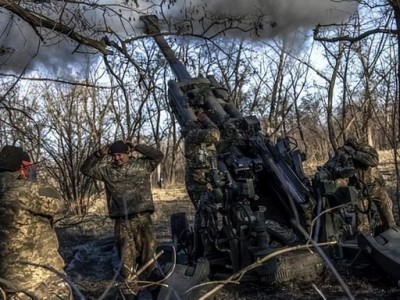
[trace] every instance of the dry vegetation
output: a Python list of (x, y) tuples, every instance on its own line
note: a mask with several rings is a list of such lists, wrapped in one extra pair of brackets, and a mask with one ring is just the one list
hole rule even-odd
[[(323, 299), (321, 292), (328, 299), (345, 299), (345, 294), (336, 280), (328, 274), (316, 282), (301, 283), (293, 282), (277, 285), (259, 285), (247, 283), (228, 285), (214, 295), (214, 299)], [(61, 251), (67, 262), (71, 262), (77, 246), (108, 237), (112, 237), (113, 231), (112, 222), (106, 217), (103, 200), (98, 200), (96, 204), (84, 218), (72, 217), (58, 221), (58, 232), (60, 237)], [(170, 241), (170, 231), (169, 218), (171, 214), (178, 212), (187, 212), (189, 219), (193, 217), (194, 210), (183, 187), (162, 189), (154, 188), (153, 192), (156, 208), (154, 215), (157, 237), (160, 243)], [(371, 270), (371, 278), (350, 276), (349, 270), (339, 270), (354, 296), (363, 299), (400, 299), (400, 290), (376, 276), (376, 270)], [(107, 277), (113, 276), (108, 257), (99, 257), (91, 258), (95, 267), (92, 273), (85, 266), (87, 272), (78, 276), (74, 274), (69, 274), (78, 285), (77, 286), (87, 299), (98, 299), (110, 281)], [(381, 168), (388, 183), (389, 194), (394, 195), (393, 159), (390, 152), (381, 152)], [(315, 163), (305, 166), (307, 171), (311, 172), (320, 163)], [(112, 289), (109, 296), (104, 299), (117, 299)], [(103, 275), (102, 279), (95, 279), (97, 271)], [(90, 264), (90, 258), (85, 262)], [(396, 213), (397, 221), (399, 215)]]

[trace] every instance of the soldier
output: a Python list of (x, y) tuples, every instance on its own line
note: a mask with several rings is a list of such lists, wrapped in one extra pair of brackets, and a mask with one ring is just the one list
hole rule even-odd
[(64, 210), (64, 204), (58, 192), (52, 187), (38, 183), (36, 179), (36, 172), (28, 154), (19, 147), (11, 146), (5, 146), (0, 153), (0, 277), (0, 286), (6, 293), (8, 299), (20, 300), (31, 299), (72, 299), (72, 293), (68, 284), (65, 280), (64, 262), (58, 251), (59, 243), (53, 226), (54, 216)]
[(322, 170), (328, 172), (331, 179), (347, 179), (347, 184), (354, 187), (358, 190), (361, 197), (357, 205), (356, 215), (357, 221), (357, 231), (365, 233), (371, 232), (371, 227), (367, 216), (370, 206), (372, 200), (375, 203), (382, 222), (382, 226), (384, 230), (396, 226), (392, 209), (393, 203), (384, 187), (385, 182), (377, 167), (379, 163), (379, 156), (376, 150), (371, 146), (361, 142), (354, 138), (348, 138), (342, 147), (338, 148), (334, 156), (323, 166)]
[(200, 232), (202, 225), (200, 210), (203, 208), (202, 205), (207, 206), (210, 204), (210, 189), (206, 176), (209, 171), (217, 166), (216, 155), (216, 149), (215, 144), (220, 140), (220, 132), (218, 128), (207, 116), (203, 111), (197, 113), (197, 121), (189, 123), (183, 128), (186, 165), (185, 170), (185, 181), (186, 189), (195, 208), (194, 233), (194, 247), (192, 255), (194, 259), (203, 256), (204, 248), (201, 238)]
[[(140, 267), (155, 257), (156, 245), (156, 239), (151, 215), (154, 211), (154, 205), (152, 196), (150, 176), (164, 157), (162, 152), (149, 146), (142, 144), (133, 145), (132, 143), (119, 140), (110, 145), (106, 145), (88, 157), (81, 167), (81, 172), (90, 177), (104, 182), (106, 191), (109, 216), (114, 220), (115, 240), (116, 246), (121, 262), (121, 274), (127, 284), (128, 288), (124, 293), (129, 297), (134, 296), (138, 291), (137, 285), (136, 264), (137, 255), (140, 254), (141, 261)], [(143, 155), (137, 158), (129, 156), (131, 151), (136, 151)], [(155, 261), (145, 272), (148, 277), (156, 264)], [(104, 158), (109, 154), (113, 158), (112, 162)]]

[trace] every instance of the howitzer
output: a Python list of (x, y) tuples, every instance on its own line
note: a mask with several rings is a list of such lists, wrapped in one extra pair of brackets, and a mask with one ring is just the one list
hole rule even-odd
[[(169, 103), (180, 125), (183, 127), (189, 122), (198, 120), (195, 115), (196, 110), (201, 109), (205, 112), (214, 123), (218, 125), (222, 132), (225, 139), (233, 139), (238, 137), (237, 130), (246, 140), (241, 142), (248, 143), (249, 147), (255, 148), (261, 154), (261, 158), (265, 165), (276, 178), (276, 183), (280, 185), (284, 193), (289, 195), (296, 203), (303, 204), (307, 202), (310, 194), (303, 181), (305, 177), (301, 165), (301, 161), (293, 160), (294, 156), (286, 157), (282, 156), (284, 152), (288, 150), (287, 145), (283, 146), (285, 139), (281, 139), (282, 142), (277, 144), (278, 149), (262, 135), (259, 120), (253, 116), (244, 117), (230, 100), (227, 90), (218, 83), (213, 75), (208, 75), (207, 78), (202, 77), (192, 78), (185, 67), (172, 50), (161, 34), (156, 16), (140, 16), (141, 20), (146, 24), (146, 32), (152, 36), (167, 60), (177, 79), (168, 81), (169, 91)], [(291, 165), (287, 164), (290, 160)], [(293, 166), (298, 169), (292, 169)]]
[[(208, 195), (208, 205), (199, 209), (204, 225), (200, 231), (204, 245), (204, 256), (210, 263), (210, 269), (236, 271), (251, 264), (280, 247), (300, 243), (313, 233), (314, 241), (322, 242), (334, 240), (340, 242), (348, 236), (354, 239), (355, 215), (353, 205), (357, 198), (357, 192), (351, 187), (338, 187), (332, 178), (323, 178), (315, 176), (311, 179), (303, 172), (302, 164), (305, 158), (288, 137), (279, 138), (275, 144), (262, 133), (259, 120), (254, 116), (243, 116), (231, 100), (227, 89), (218, 83), (214, 76), (193, 78), (162, 36), (156, 16), (144, 16), (140, 18), (145, 24), (147, 33), (152, 36), (167, 60), (177, 79), (168, 81), (168, 94), (170, 106), (181, 127), (185, 127), (191, 122), (197, 122), (196, 111), (204, 111), (213, 123), (217, 125), (221, 133), (221, 140), (217, 145), (217, 167), (210, 168), (207, 177), (213, 189)], [(279, 265), (276, 260), (255, 269), (253, 274), (261, 281), (272, 282), (297, 279), (306, 276), (311, 280), (320, 273), (321, 261), (315, 256), (307, 253), (291, 257), (281, 257)], [(184, 214), (171, 215), (171, 232), (178, 244), (190, 250), (193, 240), (186, 227), (188, 223)], [(383, 250), (376, 260), (382, 261), (388, 257)], [(365, 238), (362, 246), (367, 250), (372, 242)], [(400, 249), (400, 238), (393, 245), (393, 249)], [(393, 231), (390, 236), (400, 237), (400, 231)], [(309, 223), (315, 217), (318, 224)], [(352, 168), (338, 171), (353, 172)], [(375, 249), (379, 249), (379, 245), (373, 245)]]
[[(284, 245), (301, 240), (298, 231), (292, 229), (292, 219), (299, 223), (299, 226), (307, 227), (308, 214), (312, 211), (314, 204), (308, 181), (302, 170), (302, 155), (295, 149), (291, 149), (288, 138), (281, 138), (275, 145), (262, 134), (259, 120), (254, 116), (243, 116), (231, 101), (227, 90), (218, 84), (214, 76), (192, 78), (182, 63), (177, 58), (171, 48), (162, 36), (155, 16), (145, 16), (140, 18), (146, 24), (146, 32), (152, 36), (167, 60), (177, 79), (168, 81), (168, 93), (170, 106), (181, 127), (185, 127), (190, 122), (196, 121), (196, 110), (202, 110), (220, 128), (222, 138), (217, 147), (218, 169), (211, 170), (209, 178), (214, 190), (214, 201), (218, 205), (221, 225), (220, 229), (207, 231), (204, 238), (206, 253), (208, 248), (224, 254), (228, 253), (232, 269), (236, 270), (253, 262), (271, 250), (267, 242), (267, 217), (276, 218), (276, 210), (280, 214), (279, 218), (288, 227), (270, 229), (271, 235), (278, 230), (280, 240)], [(206, 217), (211, 220), (214, 215)], [(287, 236), (283, 233), (287, 228)], [(209, 238), (212, 232), (213, 237)]]
[(315, 215), (317, 216), (315, 225), (313, 227), (313, 236), (314, 240), (322, 240), (326, 241), (331, 240), (341, 240), (344, 236), (349, 237), (355, 235), (356, 223), (355, 209), (359, 196), (357, 191), (353, 186), (344, 185), (340, 186), (336, 181), (329, 177), (326, 177), (324, 172), (320, 173), (318, 171), (312, 179), (313, 192), (317, 205)]

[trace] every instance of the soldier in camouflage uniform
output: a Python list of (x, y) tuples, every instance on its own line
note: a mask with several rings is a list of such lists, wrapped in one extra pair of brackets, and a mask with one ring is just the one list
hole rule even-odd
[[(131, 142), (117, 141), (110, 145), (106, 145), (88, 157), (82, 165), (81, 170), (87, 176), (104, 182), (107, 196), (107, 203), (110, 218), (114, 219), (114, 223), (116, 247), (121, 261), (121, 275), (130, 286), (132, 294), (136, 293), (136, 267), (137, 256), (140, 256), (142, 266), (154, 257), (156, 248), (155, 234), (151, 215), (154, 211), (154, 206), (151, 189), (151, 175), (163, 158), (163, 152), (143, 144), (138, 144), (134, 146)], [(136, 151), (143, 155), (137, 158), (129, 156), (131, 151)], [(155, 262), (146, 271), (147, 276), (155, 268)], [(107, 154), (112, 155), (113, 161), (106, 159)]]
[(372, 200), (375, 204), (381, 219), (383, 229), (387, 229), (396, 226), (392, 209), (393, 203), (387, 192), (384, 188), (385, 184), (384, 180), (377, 167), (379, 163), (379, 156), (376, 150), (372, 147), (353, 138), (349, 138), (342, 147), (338, 148), (334, 156), (324, 165), (322, 169), (329, 173), (329, 177), (333, 179), (346, 179), (348, 185), (353, 186), (358, 190), (361, 197), (357, 205), (357, 232), (370, 232), (371, 228), (367, 214)]
[(5, 146), (0, 153), (0, 277), (1, 280), (0, 287), (7, 293), (7, 299), (21, 300), (30, 299), (52, 300), (57, 299), (72, 299), (72, 293), (68, 284), (65, 280), (64, 262), (58, 251), (59, 244), (53, 225), (53, 217), (64, 209), (64, 204), (59, 194), (54, 188), (38, 183), (35, 179), (35, 171), (28, 154), (19, 147)]
[(206, 178), (207, 173), (212, 169), (217, 167), (216, 154), (216, 149), (215, 144), (220, 140), (220, 132), (218, 128), (207, 116), (204, 112), (200, 111), (197, 115), (198, 121), (187, 124), (186, 128), (183, 128), (184, 140), (184, 153), (186, 161), (185, 172), (185, 181), (186, 189), (193, 204), (196, 210), (194, 224), (194, 235), (195, 233), (193, 255), (195, 259), (202, 256), (204, 251), (199, 232), (202, 226), (200, 213), (201, 205), (210, 205), (210, 189), (209, 184)]

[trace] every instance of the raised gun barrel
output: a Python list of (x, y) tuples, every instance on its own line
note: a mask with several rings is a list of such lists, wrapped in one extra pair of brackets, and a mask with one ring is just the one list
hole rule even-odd
[(169, 91), (169, 99), (170, 105), (179, 123), (183, 127), (188, 123), (197, 119), (195, 113), (197, 109), (202, 109), (215, 124), (221, 125), (230, 118), (240, 118), (241, 114), (229, 99), (227, 91), (220, 85), (217, 82), (213, 76), (201, 77), (195, 78), (191, 77), (184, 65), (176, 56), (161, 34), (157, 17), (153, 15), (140, 16), (141, 21), (145, 24), (146, 33), (152, 36), (167, 60), (178, 81), (172, 80), (168, 81)]
[(235, 132), (239, 132), (248, 138), (248, 147), (255, 149), (259, 154), (268, 173), (276, 182), (276, 186), (280, 187), (282, 195), (286, 195), (296, 203), (302, 205), (309, 201), (310, 195), (309, 191), (303, 181), (304, 177), (300, 174), (296, 174), (296, 170), (291, 169), (298, 167), (302, 162), (294, 163), (294, 166), (289, 166), (283, 157), (281, 151), (274, 150), (274, 146), (264, 138), (260, 131), (260, 122), (255, 116), (243, 117), (235, 105), (230, 100), (228, 91), (215, 80), (214, 76), (192, 78), (181, 61), (176, 56), (161, 34), (157, 16), (152, 15), (140, 17), (146, 27), (146, 33), (151, 35), (167, 60), (178, 81), (172, 80), (168, 82), (169, 88), (168, 92), (170, 105), (180, 125), (184, 127), (186, 123), (197, 119), (195, 112), (198, 109), (203, 109), (210, 119), (224, 131), (224, 139), (229, 138), (230, 132), (227, 127), (233, 124), (233, 138), (235, 139)]
[(165, 57), (170, 65), (175, 75), (180, 82), (189, 82), (192, 78), (181, 61), (177, 58), (175, 54), (170, 47), (161, 34), (159, 26), (158, 18), (154, 15), (147, 15), (145, 16), (140, 16), (140, 20), (145, 24), (146, 34), (151, 35), (156, 42)]

